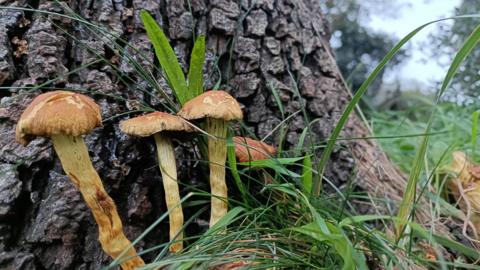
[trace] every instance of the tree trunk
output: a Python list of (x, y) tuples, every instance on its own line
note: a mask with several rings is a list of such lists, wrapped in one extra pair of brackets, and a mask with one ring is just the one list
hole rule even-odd
[[(0, 269), (99, 269), (111, 260), (102, 252), (98, 241), (96, 225), (80, 194), (65, 176), (48, 140), (38, 139), (25, 148), (14, 142), (14, 126), (24, 108), (39, 91), (29, 91), (29, 87), (47, 82), (41, 89), (59, 88), (89, 91), (103, 108), (104, 127), (85, 137), (92, 159), (109, 193), (116, 203), (128, 237), (132, 240), (166, 211), (160, 175), (156, 163), (153, 139), (133, 139), (118, 130), (118, 121), (126, 111), (139, 109), (142, 102), (164, 111), (162, 102), (128, 62), (127, 57), (110, 48), (113, 43), (101, 35), (93, 35), (86, 24), (51, 14), (2, 8), (0, 16), (0, 85), (12, 90), (1, 90), (0, 125)], [(207, 34), (207, 65), (204, 71), (208, 88), (219, 82), (244, 105), (245, 123), (260, 138), (267, 136), (288, 116), (297, 113), (288, 119), (284, 146), (291, 149), (298, 143), (301, 133), (308, 123), (305, 118), (320, 120), (311, 125), (312, 135), (308, 143), (316, 143), (328, 137), (351, 96), (342, 80), (329, 44), (329, 29), (321, 14), (318, 0), (259, 0), (255, 1), (201, 0), (114, 0), (64, 1), (74, 11), (91, 23), (103, 26), (152, 59), (154, 55), (139, 18), (139, 10), (146, 9), (155, 17), (171, 40), (185, 70), (195, 34)], [(339, 144), (332, 156), (326, 176), (341, 188), (355, 174), (355, 182), (360, 189), (375, 197), (388, 198), (398, 202), (406, 185), (405, 178), (372, 140), (350, 140)], [(207, 190), (207, 184), (201, 176), (205, 169), (196, 163), (190, 150), (178, 146), (179, 181)], [(12, 7), (32, 7), (39, 10), (69, 14), (53, 1), (38, 0), (0, 0), (0, 5)], [(166, 220), (138, 244), (137, 251), (168, 241), (168, 224)], [(354, 114), (342, 134), (347, 137), (370, 136), (365, 124)], [(431, 220), (429, 208), (422, 206), (418, 219), (425, 224)], [(144, 61), (139, 60), (141, 65), (152, 73), (165, 86), (160, 74)], [(202, 229), (196, 223), (187, 228), (193, 234)], [(278, 92), (283, 108), (279, 107), (271, 90)], [(277, 130), (266, 141), (278, 142), (279, 135)], [(194, 214), (196, 209), (185, 209), (186, 220)], [(115, 68), (101, 61), (93, 62), (101, 57), (111, 62)], [(390, 207), (378, 206), (387, 209), (396, 208), (394, 202)], [(207, 221), (208, 212), (200, 216)], [(190, 191), (184, 187), (183, 195)], [(136, 52), (133, 57), (140, 60)], [(146, 254), (146, 261), (152, 258)]]

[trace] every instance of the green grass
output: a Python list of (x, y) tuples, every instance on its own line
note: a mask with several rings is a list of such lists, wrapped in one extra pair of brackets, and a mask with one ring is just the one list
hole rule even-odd
[[(478, 105), (472, 105), (464, 107), (453, 103), (446, 102), (435, 105), (432, 100), (429, 100), (417, 94), (414, 95), (408, 94), (400, 98), (400, 103), (408, 99), (409, 107), (393, 111), (373, 111), (369, 112), (370, 124), (383, 149), (387, 152), (389, 157), (407, 174), (411, 168), (411, 160), (414, 160), (416, 148), (422, 137), (427, 126), (427, 116), (435, 107), (436, 113), (432, 125), (430, 133), (431, 143), (427, 151), (426, 158), (427, 162), (430, 166), (439, 163), (441, 168), (451, 162), (451, 153), (454, 151), (466, 151), (470, 156), (475, 156), (477, 161), (480, 161), (477, 155), (480, 149), (476, 142), (477, 135), (476, 128), (478, 124), (475, 120), (475, 115), (477, 115)], [(446, 153), (447, 158), (441, 160), (440, 157)], [(402, 135), (415, 135), (413, 136), (404, 136)]]
[[(299, 143), (294, 149), (284, 150), (280, 147), (278, 156), (266, 161), (241, 164), (234, 159), (230, 140), (228, 169), (231, 181), (239, 192), (229, 201), (231, 211), (216, 226), (198, 235), (186, 235), (187, 246), (181, 254), (168, 254), (169, 242), (149, 247), (141, 253), (154, 254), (155, 259), (141, 269), (155, 269), (162, 266), (169, 266), (173, 269), (203, 269), (229, 262), (244, 261), (251, 264), (249, 269), (270, 269), (274, 267), (286, 269), (368, 269), (379, 266), (389, 269), (410, 269), (413, 264), (439, 269), (457, 267), (474, 269), (473, 261), (479, 259), (479, 254), (472, 249), (459, 243), (434, 234), (411, 221), (408, 217), (413, 211), (410, 206), (418, 194), (414, 194), (415, 187), (427, 181), (436, 167), (440, 167), (448, 162), (449, 153), (454, 150), (464, 150), (473, 154), (478, 152), (476, 139), (478, 116), (474, 108), (463, 108), (449, 103), (439, 104), (437, 100), (419, 99), (414, 111), (407, 109), (400, 112), (370, 112), (371, 125), (385, 150), (404, 171), (411, 174), (408, 191), (404, 200), (405, 210), (399, 216), (360, 215), (350, 199), (366, 195), (336, 189), (334, 194), (321, 193), (322, 187), (331, 183), (322, 175), (338, 140), (356, 138), (339, 138), (340, 131), (371, 83), (401, 47), (420, 31), (435, 21), (421, 26), (413, 31), (398, 43), (380, 63), (353, 97), (328, 140), (324, 144), (306, 145), (307, 138), (312, 136), (309, 126), (319, 119), (309, 119), (304, 107), (296, 113), (302, 113), (307, 124)], [(92, 24), (65, 7), (66, 15), (43, 11), (36, 11), (40, 14), (66, 17), (83, 24), (92, 36), (108, 39), (112, 50), (118, 50), (134, 68), (136, 76), (147, 82), (147, 87), (136, 89), (154, 96), (159, 96), (167, 100), (162, 109), (174, 112), (179, 106), (203, 91), (203, 68), (205, 45), (205, 37), (197, 37), (192, 54), (187, 79), (162, 30), (146, 12), (142, 12), (142, 20), (155, 49), (161, 67), (155, 66), (153, 59), (147, 59), (151, 71), (141, 66), (119, 42), (126, 43), (99, 26)], [(433, 264), (426, 259), (422, 250), (414, 247), (419, 240), (456, 251), (459, 260), (451, 262), (440, 260)], [(189, 219), (186, 225), (208, 209), (210, 194), (190, 186), (183, 185), (194, 193), (182, 199), (182, 207), (195, 209), (197, 214)], [(445, 91), (461, 62), (475, 46), (479, 38), (477, 28), (455, 58), (439, 92), (438, 97)], [(412, 233), (410, 239), (411, 246), (406, 246), (389, 235), (387, 226), (391, 221), (404, 228), (406, 224)], [(282, 142), (291, 115), (286, 115), (276, 89), (269, 87), (281, 112), (282, 121), (275, 130)], [(132, 78), (120, 72), (116, 66), (83, 43), (86, 49), (99, 56), (97, 61), (111, 66), (114, 73), (127, 84)], [(169, 97), (156, 81), (152, 71), (163, 75), (176, 97)], [(164, 213), (132, 243), (135, 244), (167, 218), (168, 214)], [(56, 78), (30, 89), (34, 90), (54, 87)], [(268, 175), (274, 180), (269, 184), (263, 184), (262, 174)], [(319, 161), (312, 155), (322, 148), (323, 153)], [(154, 110), (151, 105), (143, 103), (142, 111)], [(141, 58), (146, 57), (133, 48), (129, 48)], [(115, 261), (104, 269), (109, 269), (119, 263)], [(440, 179), (433, 185), (442, 186)], [(202, 164), (207, 165), (209, 161), (199, 160)], [(91, 63), (79, 68), (87, 68)], [(118, 116), (134, 112), (124, 112)]]

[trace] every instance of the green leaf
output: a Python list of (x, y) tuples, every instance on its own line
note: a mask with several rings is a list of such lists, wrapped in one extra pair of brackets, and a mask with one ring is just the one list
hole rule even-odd
[(174, 265), (175, 269), (180, 270), (187, 270), (192, 269), (192, 267), (195, 263), (195, 261), (185, 261), (187, 262), (183, 262), (179, 265)]
[[(407, 187), (402, 199), (397, 216), (399, 220), (395, 223), (396, 233), (396, 239), (399, 240), (402, 236), (404, 229), (404, 224), (412, 215), (413, 208), (416, 195), (417, 184), (422, 170), (429, 140), (429, 136), (424, 136), (414, 161), (413, 167), (409, 176)], [(480, 39), (480, 26), (479, 24), (463, 44), (461, 49), (457, 52), (444, 79), (440, 90), (437, 96), (437, 104), (446, 89), (450, 84), (461, 63), (468, 55), (476, 45)], [(425, 129), (425, 133), (429, 133), (431, 130), (434, 112), (431, 112), (427, 126)]]
[(218, 231), (222, 231), (224, 227), (225, 227), (229, 224), (241, 213), (245, 211), (245, 209), (241, 207), (235, 207), (227, 212), (223, 217), (206, 232), (205, 231), (205, 235), (217, 232)]
[[(395, 222), (396, 234), (396, 239), (399, 240), (403, 234), (404, 228), (404, 224), (406, 224), (410, 217), (412, 212), (415, 200), (416, 194), (417, 185), (421, 172), (423, 168), (423, 161), (427, 148), (429, 140), (429, 136), (424, 136), (422, 140), (421, 144), (415, 158), (407, 184), (406, 190), (404, 192), (402, 200), (400, 204), (397, 216), (399, 220)], [(429, 120), (426, 130), (426, 134), (430, 131), (431, 127), (431, 120)]]
[(310, 156), (306, 156), (303, 161), (303, 171), (301, 181), (302, 179), (303, 188), (307, 195), (311, 195), (312, 188), (313, 182), (312, 184), (313, 178), (312, 163), (311, 158)]
[(192, 51), (190, 62), (188, 77), (188, 92), (186, 97), (186, 101), (187, 101), (199, 95), (203, 92), (203, 83), (204, 85), (203, 76), (203, 69), (205, 58), (205, 35), (200, 35), (195, 42), (194, 47)]
[(227, 154), (229, 166), (229, 168), (231, 172), (237, 186), (242, 196), (244, 203), (248, 204), (248, 200), (246, 188), (241, 180), (240, 176), (237, 169), (237, 165), (235, 153), (235, 148), (234, 143), (233, 143), (231, 134), (230, 133), (227, 139)]
[(164, 33), (151, 15), (143, 9), (140, 14), (143, 23), (147, 32), (147, 34), (154, 47), (156, 55), (165, 74), (167, 82), (175, 94), (181, 105), (182, 105), (186, 102), (187, 88), (187, 84), (182, 70), (175, 53)]
[(471, 138), (472, 152), (472, 156), (473, 160), (477, 160), (475, 159), (476, 155), (476, 147), (478, 127), (478, 123), (480, 112), (480, 111), (475, 111), (472, 115), (473, 120), (472, 118)]
[(322, 242), (326, 242), (331, 245), (342, 259), (343, 261), (343, 265), (342, 270), (356, 270), (354, 259), (354, 249), (349, 240), (334, 226), (330, 223), (324, 223), (328, 228), (327, 232), (321, 229), (316, 222), (312, 222), (303, 226), (294, 228), (292, 230), (308, 236), (317, 241)]
[(478, 25), (466, 40), (460, 49), (455, 56), (443, 81), (440, 92), (439, 91), (438, 98), (441, 97), (450, 84), (460, 65), (463, 61), (470, 53), (480, 40), (480, 25)]
[(273, 190), (277, 190), (284, 193), (291, 195), (293, 197), (297, 197), (298, 195), (295, 191), (295, 186), (291, 183), (285, 183), (281, 184), (266, 184), (265, 187), (267, 189)]
[(433, 234), (429, 231), (428, 231), (423, 228), (419, 224), (413, 223), (409, 223), (412, 229), (412, 233), (417, 236), (422, 237), (427, 240), (432, 237), (435, 242), (454, 251), (459, 252), (470, 258), (475, 261), (480, 260), (480, 253), (477, 251), (460, 243), (443, 237), (439, 235)]
[[(379, 63), (368, 77), (362, 84), (356, 92), (347, 106), (330, 136), (326, 147), (319, 162), (320, 175), (319, 180), (314, 183), (314, 194), (319, 197), (321, 189), (321, 179), (323, 179), (323, 175), (327, 164), (333, 151), (336, 142), (340, 133), (347, 121), (350, 114), (355, 108), (368, 88), (374, 80), (380, 73), (387, 64), (409, 40), (415, 36), (421, 30), (431, 24), (446, 20), (453, 19), (451, 18), (447, 18), (429, 22), (422, 25), (412, 31), (399, 41), (387, 54)], [(450, 80), (453, 74), (451, 76), (447, 74), (442, 89), (448, 85), (445, 81)], [(451, 67), (449, 74), (454, 72)], [(464, 50), (470, 49), (474, 47), (469, 47)], [(460, 18), (463, 16), (458, 16), (454, 18)], [(478, 38), (476, 35), (474, 38)]]
[(272, 85), (271, 82), (268, 82), (268, 86), (270, 89), (274, 98), (281, 113), (283, 119), (284, 117), (284, 109), (283, 104), (282, 102), (279, 94), (278, 91), (275, 86)]
[(344, 264), (341, 270), (348, 270), (352, 269), (367, 270), (366, 259), (364, 255), (356, 250), (351, 242), (340, 226), (327, 222), (310, 203), (308, 198), (304, 194), (300, 194), (304, 202), (308, 207), (313, 218), (314, 222), (308, 224), (301, 227), (292, 228), (296, 231), (310, 236), (318, 241), (325, 241), (332, 246), (343, 260)]
[[(473, 260), (480, 260), (480, 254), (476, 250), (466, 246), (456, 241), (445, 238), (439, 235), (434, 234), (430, 231), (428, 231), (418, 224), (413, 222), (409, 222), (405, 223), (412, 228), (412, 232), (416, 237), (420, 237), (426, 240), (432, 241), (443, 246), (459, 252)], [(379, 220), (392, 220), (396, 221), (400, 220), (397, 217), (384, 215), (361, 215), (345, 218), (339, 223), (340, 227), (351, 225), (357, 223), (361, 223), (374, 221)]]
[(301, 154), (304, 149), (304, 145), (306, 137), (311, 130), (310, 127), (311, 126), (317, 122), (318, 122), (323, 119), (319, 118), (318, 118), (313, 120), (303, 129), (303, 130), (300, 136), (297, 144), (295, 148), (294, 155), (297, 156)]
[(396, 218), (391, 216), (385, 215), (360, 215), (356, 216), (353, 216), (344, 218), (339, 224), (341, 228), (342, 227), (349, 225), (367, 222), (372, 221), (380, 220), (385, 219), (396, 219)]
[(298, 174), (292, 171), (287, 169), (284, 165), (293, 164), (298, 161), (303, 159), (305, 157), (298, 157), (296, 158), (280, 158), (263, 160), (259, 160), (237, 163), (240, 165), (247, 166), (255, 168), (268, 168), (272, 169), (281, 174), (283, 174), (292, 177), (298, 178), (302, 177)]
[(256, 167), (267, 167), (271, 162), (281, 165), (289, 165), (294, 164), (299, 161), (305, 158), (306, 157), (296, 157), (294, 158), (277, 158), (273, 159), (257, 160), (247, 162), (243, 162), (237, 163), (240, 165)]

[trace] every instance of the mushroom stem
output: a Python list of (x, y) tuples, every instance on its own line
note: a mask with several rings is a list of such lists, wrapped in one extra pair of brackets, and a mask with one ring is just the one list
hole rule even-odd
[(90, 159), (87, 148), (81, 136), (55, 135), (52, 138), (55, 151), (59, 157), (64, 170), (71, 180), (80, 191), (86, 203), (91, 210), (99, 228), (99, 240), (104, 251), (113, 258), (117, 259), (124, 250), (128, 249), (120, 260), (122, 269), (127, 270), (133, 269), (144, 264), (143, 260), (137, 254), (131, 243), (123, 233), (122, 224), (113, 201), (104, 188), (100, 178), (93, 166)]
[(212, 197), (211, 202), (211, 208), (210, 227), (217, 223), (228, 211), (227, 196), (228, 196), (225, 178), (225, 165), (227, 152), (226, 141), (225, 139), (227, 135), (227, 125), (225, 121), (221, 119), (207, 118), (206, 121), (206, 131), (215, 138), (208, 137), (208, 150), (210, 174), (210, 184)]
[(156, 144), (157, 150), (158, 161), (162, 177), (167, 207), (169, 212), (170, 232), (170, 240), (178, 240), (170, 245), (170, 252), (180, 252), (183, 248), (183, 233), (182, 231), (184, 219), (180, 198), (179, 188), (177, 180), (177, 175), (176, 164), (173, 145), (171, 141), (168, 137), (160, 135), (160, 133), (156, 133), (154, 136)]

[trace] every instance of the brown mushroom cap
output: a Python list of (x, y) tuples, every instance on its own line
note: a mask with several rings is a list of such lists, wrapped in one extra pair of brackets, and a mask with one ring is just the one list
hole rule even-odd
[(210, 90), (188, 101), (178, 113), (178, 115), (186, 119), (191, 120), (199, 119), (207, 117), (211, 118), (222, 119), (228, 121), (244, 118), (239, 104), (231, 95), (224, 91), (218, 91)]
[(188, 124), (185, 120), (180, 117), (166, 113), (162, 112), (153, 112), (148, 114), (129, 119), (121, 122), (120, 125), (120, 129), (124, 132), (130, 135), (145, 137), (150, 136), (156, 133), (164, 131), (180, 131), (193, 132), (194, 128)]
[(102, 119), (100, 109), (93, 99), (83, 95), (66, 91), (53, 91), (39, 95), (30, 103), (22, 114), (16, 126), (16, 138), (17, 142), (25, 146), (37, 136), (49, 136), (62, 134), (76, 136), (88, 133), (95, 128), (101, 126)]
[(239, 162), (245, 162), (257, 160), (262, 160), (267, 159), (271, 156), (276, 154), (276, 148), (263, 142), (251, 139), (252, 138), (235, 136), (233, 140), (235, 147), (235, 153), (237, 158)]

